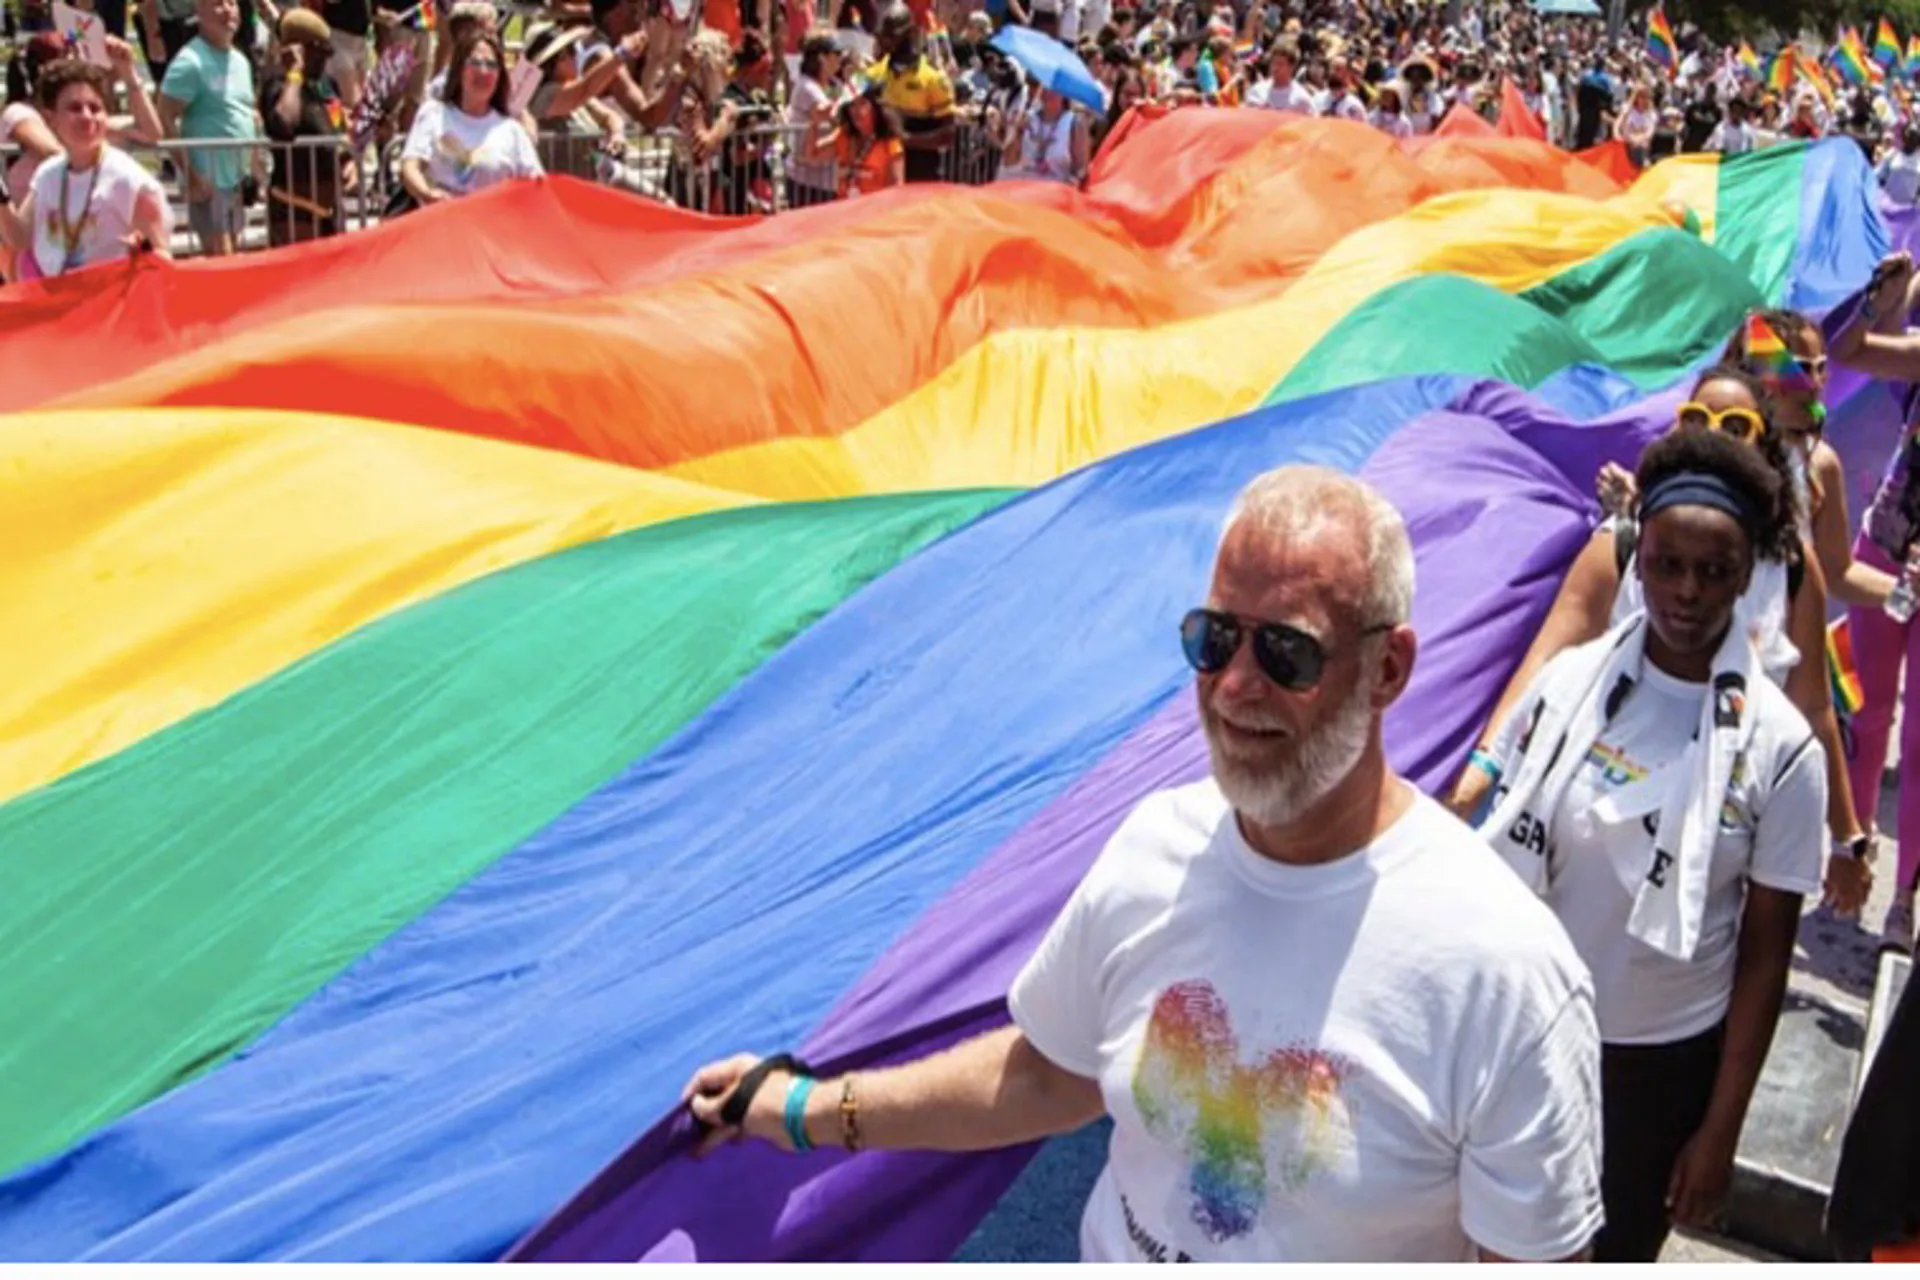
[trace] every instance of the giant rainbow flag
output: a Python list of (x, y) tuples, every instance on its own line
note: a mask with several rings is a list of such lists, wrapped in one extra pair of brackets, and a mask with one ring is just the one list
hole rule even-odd
[(1247, 478), (1307, 459), (1364, 474), (1406, 511), (1419, 550), (1421, 663), (1388, 728), (1395, 763), (1430, 787), (1452, 774), (1592, 520), (1592, 475), (1660, 429), (1682, 382), (1760, 302), (1824, 307), (1861, 285), (1887, 241), (1864, 163), (1849, 142), (1668, 162), (1627, 188), (1601, 168), (1532, 140), (1446, 139), (1404, 147), (1358, 125), (1189, 110), (1129, 131), (1080, 192), (1043, 184), (905, 191), (756, 222), (711, 222), (563, 180), (496, 191), (354, 236), (251, 259), (105, 269), (0, 294), (0, 857), (0, 955), (0, 1259), (430, 1259), (543, 1258), (947, 1257), (1033, 1153), (785, 1158), (742, 1148), (694, 1165), (672, 1103), (692, 1067), (726, 1051), (796, 1047), (830, 1066), (911, 1055), (1002, 1019), (1005, 986), (1106, 836), (1141, 795), (1205, 769), (1176, 620), (1203, 593), (1220, 516)]

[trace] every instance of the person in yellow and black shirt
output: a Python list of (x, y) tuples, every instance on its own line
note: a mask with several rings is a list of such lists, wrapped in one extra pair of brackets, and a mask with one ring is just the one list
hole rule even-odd
[(882, 58), (866, 71), (867, 82), (881, 90), (881, 103), (894, 112), (902, 125), (905, 148), (905, 180), (910, 183), (940, 181), (943, 177), (943, 162), (953, 146), (956, 127), (954, 88), (948, 74), (926, 55), (922, 35), (908, 7), (896, 3), (883, 14), (875, 45)]
[[(342, 96), (325, 70), (333, 54), (331, 30), (320, 14), (306, 8), (287, 8), (278, 24), (278, 65), (262, 99), (265, 133), (274, 142), (291, 143), (299, 139), (337, 137), (345, 132), (346, 112)], [(343, 229), (339, 212), (341, 192), (357, 184), (356, 169), (343, 144), (338, 149), (316, 143), (303, 147), (275, 146), (267, 203), (269, 243), (276, 247), (336, 234)]]

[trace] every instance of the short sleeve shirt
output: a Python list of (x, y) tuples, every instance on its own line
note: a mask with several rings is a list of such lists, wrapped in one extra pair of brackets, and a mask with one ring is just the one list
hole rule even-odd
[(1248, 846), (1212, 780), (1148, 798), (1123, 824), (1051, 928), (1008, 996), (1014, 1021), (1039, 1052), (1066, 1070), (1097, 1081), (1115, 1126), (1108, 1161), (1082, 1219), (1084, 1261), (1467, 1261), (1478, 1247), (1521, 1260), (1559, 1259), (1581, 1250), (1600, 1224), (1598, 1045), (1588, 977), (1552, 916), (1485, 844), (1426, 797), (1369, 847), (1330, 864), (1294, 867), (1262, 857)]
[[(182, 105), (181, 136), (185, 139), (250, 139), (256, 137), (256, 96), (252, 65), (237, 46), (221, 52), (196, 36), (169, 65), (161, 89), (162, 95)], [(188, 158), (196, 171), (220, 192), (237, 190), (246, 171), (247, 158), (242, 148), (227, 148), (212, 152), (190, 151)]]

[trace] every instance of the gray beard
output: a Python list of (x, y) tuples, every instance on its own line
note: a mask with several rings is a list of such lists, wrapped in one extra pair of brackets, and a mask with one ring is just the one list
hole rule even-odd
[(1363, 689), (1358, 689), (1328, 722), (1301, 743), (1293, 758), (1277, 770), (1268, 766), (1253, 767), (1222, 747), (1221, 732), (1210, 709), (1203, 709), (1202, 722), (1206, 732), (1214, 777), (1224, 797), (1240, 815), (1260, 826), (1284, 826), (1293, 822), (1329, 793), (1352, 772), (1367, 748), (1372, 724), (1372, 710)]

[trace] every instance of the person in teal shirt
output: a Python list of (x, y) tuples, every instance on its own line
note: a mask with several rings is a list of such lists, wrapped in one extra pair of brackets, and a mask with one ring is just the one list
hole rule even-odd
[[(262, 133), (251, 63), (234, 44), (239, 18), (238, 0), (197, 0), (199, 33), (167, 67), (158, 108), (167, 135), (185, 140), (257, 139)], [(241, 189), (252, 153), (243, 148), (190, 150), (186, 167), (189, 219), (203, 252), (216, 256), (236, 250), (244, 225), (245, 206)]]

